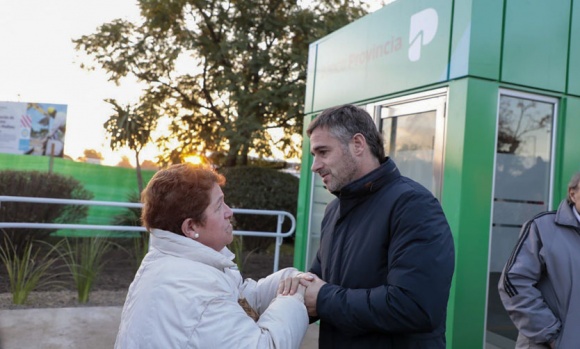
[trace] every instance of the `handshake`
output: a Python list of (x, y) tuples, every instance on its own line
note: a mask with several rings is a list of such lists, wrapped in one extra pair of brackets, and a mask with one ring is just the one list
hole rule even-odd
[(288, 277), (280, 282), (277, 293), (278, 295), (289, 296), (296, 295), (303, 300), (309, 316), (313, 317), (317, 316), (316, 305), (317, 298), (320, 288), (326, 283), (316, 275), (311, 273), (298, 273), (292, 277)]

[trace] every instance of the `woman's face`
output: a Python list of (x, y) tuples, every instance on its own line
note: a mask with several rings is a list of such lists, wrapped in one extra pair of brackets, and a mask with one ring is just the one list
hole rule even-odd
[(220, 252), (224, 247), (232, 242), (233, 238), (232, 230), (233, 230), (230, 220), (233, 215), (232, 210), (224, 203), (224, 195), (219, 185), (216, 182), (210, 192), (210, 205), (204, 210), (205, 220), (205, 225), (194, 225), (195, 232), (199, 234), (197, 241)]

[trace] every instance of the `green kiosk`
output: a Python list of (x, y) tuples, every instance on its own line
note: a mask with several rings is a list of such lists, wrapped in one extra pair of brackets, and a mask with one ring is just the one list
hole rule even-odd
[[(403, 174), (420, 182), (439, 198), (452, 228), (456, 246), (456, 268), (448, 309), (447, 334), (448, 348), (513, 348), (517, 333), (501, 304), (497, 290), (499, 275), (515, 244), (522, 224), (539, 212), (554, 209), (565, 196), (568, 179), (580, 166), (580, 1), (502, 0), (397, 0), (310, 45), (304, 126), (325, 108), (353, 102), (369, 111), (385, 138), (386, 153), (394, 159)], [(304, 134), (303, 153), (297, 221), (295, 265), (302, 269), (308, 268), (318, 248), (321, 222), (325, 206), (334, 197), (324, 189), (320, 179), (311, 173), (312, 157), (309, 153), (309, 138)]]

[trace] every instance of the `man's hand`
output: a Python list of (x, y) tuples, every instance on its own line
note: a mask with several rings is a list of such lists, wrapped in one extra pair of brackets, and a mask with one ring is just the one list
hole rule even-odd
[(302, 285), (306, 287), (304, 298), (304, 302), (308, 311), (308, 315), (313, 317), (317, 316), (316, 306), (318, 294), (321, 288), (326, 282), (319, 278), (314, 274), (308, 273), (311, 277), (311, 281), (307, 281), (303, 279), (300, 281)]

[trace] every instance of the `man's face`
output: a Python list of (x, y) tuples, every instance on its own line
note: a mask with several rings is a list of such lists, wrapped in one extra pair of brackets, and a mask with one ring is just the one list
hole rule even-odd
[(578, 184), (575, 188), (571, 189), (570, 188), (569, 195), (571, 200), (574, 204), (575, 207), (578, 212), (580, 212), (580, 184)]
[(310, 141), (311, 152), (314, 157), (314, 161), (311, 170), (320, 175), (326, 188), (331, 192), (338, 191), (351, 182), (356, 179), (357, 171), (357, 159), (352, 155), (350, 147), (344, 145), (325, 128), (315, 128), (311, 134)]

